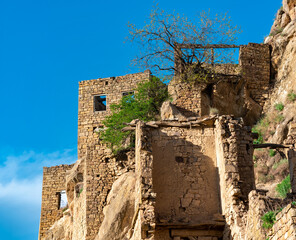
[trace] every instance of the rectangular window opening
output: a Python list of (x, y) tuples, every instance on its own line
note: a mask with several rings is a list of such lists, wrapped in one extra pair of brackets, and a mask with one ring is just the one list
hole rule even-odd
[(66, 208), (68, 204), (67, 199), (66, 191), (64, 190), (62, 191), (57, 193), (59, 196), (59, 204), (58, 209), (62, 209)]
[(96, 95), (98, 96), (94, 96), (94, 111), (106, 111), (106, 107), (107, 107), (106, 103), (106, 99), (107, 95)]

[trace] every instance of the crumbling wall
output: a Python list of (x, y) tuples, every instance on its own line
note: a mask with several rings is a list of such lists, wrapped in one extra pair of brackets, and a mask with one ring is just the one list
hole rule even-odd
[(281, 212), (276, 215), (276, 221), (273, 226), (269, 234), (269, 240), (294, 240), (296, 237), (296, 206), (293, 204), (288, 204)]
[[(173, 97), (173, 102), (186, 117), (209, 115), (211, 108), (218, 108), (220, 115), (225, 115), (232, 114), (238, 117), (243, 117), (252, 123), (257, 120), (262, 110), (263, 105), (268, 97), (270, 85), (270, 50), (268, 44), (262, 44), (248, 43), (250, 44), (240, 46), (239, 66), (230, 64), (214, 65), (215, 70), (217, 67), (217, 74), (213, 77), (209, 76), (208, 79), (194, 82), (189, 82), (181, 81), (178, 75), (168, 85), (169, 92)], [(231, 71), (227, 71), (228, 67)], [(178, 66), (178, 61), (175, 62)]]
[(222, 236), (224, 221), (221, 215), (221, 211), (219, 195), (218, 174), (216, 166), (215, 151), (214, 132), (213, 127), (196, 127), (192, 128), (180, 127), (164, 127), (152, 128), (141, 122), (137, 124), (136, 135), (136, 165), (138, 197), (136, 203), (138, 209), (135, 224), (134, 236), (141, 236), (141, 239), (149, 239), (153, 237), (158, 240), (175, 239), (185, 239), (188, 237), (208, 237), (208, 239), (217, 239)]
[(90, 146), (88, 149), (86, 159), (86, 181), (85, 190), (87, 195), (86, 198), (86, 221), (87, 227), (86, 240), (93, 240), (95, 237), (104, 218), (103, 209), (106, 204), (107, 197), (108, 193), (111, 189), (112, 185), (115, 180), (115, 172), (116, 166), (114, 158), (111, 158), (110, 153), (107, 149), (104, 152), (104, 148), (100, 149), (96, 148), (96, 146)]
[(86, 169), (85, 164), (85, 157), (77, 161), (72, 168), (72, 169), (67, 172), (66, 177), (67, 193), (68, 203), (70, 211), (69, 213), (71, 216), (73, 229), (72, 232), (72, 240), (85, 239), (86, 233), (86, 192), (84, 188), (85, 184), (85, 173)]
[(261, 105), (262, 108), (268, 97), (269, 90), (270, 84), (270, 67), (271, 63), (270, 46), (267, 44), (262, 44), (250, 43), (247, 45), (241, 46), (239, 59), (242, 70), (242, 76), (245, 81), (251, 98)]
[(41, 214), (40, 221), (39, 236), (39, 240), (45, 239), (46, 233), (53, 224), (58, 220), (63, 217), (63, 209), (59, 209), (59, 193), (64, 190), (66, 190), (66, 171), (72, 168), (73, 165), (59, 165), (61, 166), (47, 167), (43, 167), (43, 178), (42, 197)]
[(296, 194), (296, 151), (294, 149), (290, 149), (288, 152), (289, 169), (290, 175), (291, 185), (292, 193), (295, 194)]
[[(150, 79), (151, 73), (148, 69), (144, 72), (135, 74), (130, 74), (123, 76), (99, 79), (90, 80), (84, 81), (79, 82), (79, 98), (78, 121), (78, 159), (84, 156), (88, 147), (98, 143), (99, 140), (97, 132), (102, 125), (102, 121), (106, 118), (105, 117), (111, 113), (110, 105), (114, 103), (118, 103), (122, 97), (124, 92), (129, 92), (134, 90), (139, 82), (146, 81)], [(106, 95), (106, 111), (94, 111), (94, 96), (98, 95)]]
[(246, 235), (245, 239), (248, 240), (258, 240), (267, 239), (268, 231), (269, 233), (268, 229), (263, 228), (263, 225), (262, 216), (266, 213), (270, 211), (275, 211), (279, 209), (283, 206), (285, 205), (285, 201), (281, 199), (270, 198), (266, 196), (267, 191), (261, 190), (254, 190), (250, 192), (249, 197), (249, 209), (247, 215)]
[(173, 97), (173, 103), (184, 116), (189, 117), (197, 116), (201, 116), (201, 107), (202, 109), (201, 102), (202, 98), (201, 91), (206, 87), (206, 83), (198, 83), (192, 84), (194, 83), (188, 83), (180, 81), (176, 76), (174, 79), (172, 79), (168, 86), (168, 90), (169, 94)]
[[(151, 129), (152, 138), (150, 140), (152, 144), (153, 166), (152, 174), (153, 180), (153, 188), (156, 193), (156, 205), (155, 212), (158, 223), (171, 223), (175, 224), (179, 223), (197, 223), (205, 221), (211, 221), (214, 215), (220, 212), (220, 207), (217, 168), (216, 169), (214, 134), (213, 128), (194, 128), (190, 129), (174, 127)], [(211, 199), (210, 203), (207, 199)]]
[(151, 142), (146, 140), (151, 138), (149, 130), (144, 128), (144, 124), (142, 122), (138, 122), (136, 128), (136, 147), (135, 151), (136, 191), (135, 211), (136, 213), (134, 217), (134, 232), (132, 238), (134, 240), (140, 239), (144, 240), (153, 239), (155, 234), (156, 223), (155, 216), (155, 202), (156, 194), (153, 189), (152, 176), (152, 170), (153, 162), (152, 149)]
[(222, 207), (222, 212), (225, 216), (227, 225), (224, 234), (224, 239), (244, 239), (246, 222), (246, 216), (248, 209), (248, 194), (255, 189), (254, 169), (252, 155), (253, 157), (253, 150), (252, 139), (250, 135), (250, 131), (245, 127), (241, 119), (235, 119), (229, 116), (220, 116), (216, 121), (215, 125), (216, 125), (215, 133), (216, 145), (217, 163), (219, 171), (220, 185), (220, 192)]
[(134, 162), (134, 156), (132, 152), (126, 155), (124, 155), (124, 159), (121, 159), (112, 155), (110, 149), (105, 148), (99, 145), (96, 145), (88, 147), (86, 158), (86, 168), (85, 175), (86, 177), (84, 189), (86, 193), (86, 235), (85, 240), (93, 240), (97, 234), (105, 216), (104, 215), (103, 210), (107, 203), (107, 198), (109, 191), (110, 191), (115, 180), (123, 173), (131, 169)]

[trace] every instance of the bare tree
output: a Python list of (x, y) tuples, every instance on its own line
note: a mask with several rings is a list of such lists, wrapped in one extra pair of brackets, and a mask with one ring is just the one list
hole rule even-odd
[(203, 75), (209, 73), (209, 68), (205, 67), (215, 62), (216, 64), (229, 63), (233, 62), (234, 52), (229, 49), (225, 51), (215, 50), (209, 46), (213, 44), (221, 47), (235, 44), (237, 39), (237, 35), (240, 31), (238, 27), (232, 25), (230, 17), (226, 14), (216, 15), (211, 19), (210, 11), (206, 12), (204, 11), (199, 14), (195, 25), (186, 17), (177, 13), (168, 14), (161, 10), (156, 6), (151, 12), (148, 23), (142, 28), (138, 28), (133, 24), (129, 24), (130, 40), (135, 43), (138, 43), (140, 48), (139, 56), (135, 58), (133, 63), (146, 69), (148, 68), (154, 71), (165, 71), (168, 73), (185, 74), (187, 78), (193, 74)]

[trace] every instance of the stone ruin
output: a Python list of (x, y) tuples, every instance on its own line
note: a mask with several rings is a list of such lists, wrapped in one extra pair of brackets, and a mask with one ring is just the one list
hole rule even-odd
[[(256, 189), (253, 163), (254, 137), (249, 126), (260, 116), (264, 102), (268, 97), (270, 86), (270, 53), (269, 46), (264, 44), (249, 44), (240, 47), (239, 65), (241, 69), (240, 73), (223, 74), (217, 81), (199, 82), (192, 85), (179, 81), (176, 76), (169, 84), (168, 88), (173, 98), (172, 103), (166, 102), (162, 108), (161, 120), (146, 123), (136, 120), (129, 124), (128, 129), (133, 129), (136, 134), (135, 151), (126, 152), (119, 156), (113, 156), (110, 150), (100, 142), (98, 133), (104, 127), (102, 121), (110, 112), (110, 104), (119, 102), (122, 96), (133, 92), (139, 82), (148, 81), (152, 76), (150, 71), (118, 77), (81, 81), (79, 85), (78, 137), (78, 160), (75, 164), (50, 167), (44, 167), (39, 240), (61, 239), (86, 240), (114, 239), (151, 240), (197, 240), (264, 239), (267, 234), (270, 240), (281, 239), (296, 239), (296, 210), (293, 204), (287, 204), (293, 200), (296, 193), (296, 154), (294, 150), (295, 142), (288, 146), (276, 146), (286, 149), (289, 158), (292, 193), (287, 200), (271, 199), (266, 196), (266, 192)], [(118, 197), (133, 199), (129, 208), (115, 214), (116, 209), (111, 209), (114, 218), (108, 215), (113, 197), (111, 193), (115, 187), (125, 189), (124, 181), (118, 182), (126, 173), (131, 173), (134, 177), (129, 194)], [(273, 207), (287, 205), (278, 216), (272, 230), (267, 233), (261, 228), (261, 215)], [(54, 227), (63, 217), (70, 216), (70, 225), (65, 228), (61, 238), (55, 237)], [(61, 191), (67, 192), (68, 207), (61, 208)], [(210, 108), (217, 108), (220, 115), (210, 115)], [(284, 238), (285, 234), (293, 238)], [(218, 46), (206, 46), (213, 48)]]

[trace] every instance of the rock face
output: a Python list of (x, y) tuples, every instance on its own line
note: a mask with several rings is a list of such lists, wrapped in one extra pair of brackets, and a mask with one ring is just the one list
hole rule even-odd
[(133, 219), (135, 212), (135, 195), (136, 193), (135, 188), (136, 176), (134, 172), (129, 172), (120, 176), (118, 180), (115, 181), (109, 194), (107, 200), (107, 205), (103, 210), (105, 217), (103, 221), (98, 234), (95, 240), (124, 240), (130, 239), (132, 225)]
[(270, 35), (266, 38), (265, 43), (271, 44), (272, 50), (272, 61), (274, 88), (270, 98), (266, 103), (264, 107), (264, 112), (267, 114), (273, 114), (275, 104), (280, 103), (284, 104), (284, 110), (280, 113), (283, 117), (283, 121), (280, 122), (275, 130), (275, 132), (269, 141), (275, 143), (285, 143), (287, 138), (293, 135), (289, 129), (291, 129), (290, 125), (296, 122), (295, 101), (294, 102), (289, 99), (289, 94), (296, 94), (296, 25), (296, 0), (283, 0), (283, 7), (278, 12), (274, 23), (271, 29)]
[[(271, 29), (270, 35), (266, 38), (265, 43), (272, 45), (272, 64), (275, 83), (274, 91), (271, 95), (271, 98), (269, 104), (273, 105), (276, 101), (280, 101), (285, 102), (286, 98), (290, 91), (296, 91), (296, 67), (296, 19), (295, 14), (296, 4), (296, 0), (283, 0), (283, 7), (278, 11), (276, 19)], [(267, 103), (266, 107), (267, 109), (268, 105)]]
[(181, 121), (186, 119), (186, 117), (178, 110), (176, 106), (175, 106), (169, 101), (165, 101), (162, 105), (160, 112), (161, 112), (161, 120), (181, 120)]
[(62, 218), (56, 222), (54, 224), (49, 230), (45, 239), (46, 240), (72, 240), (72, 237), (73, 223), (71, 219), (71, 217), (69, 213), (69, 210), (65, 211), (63, 218)]

